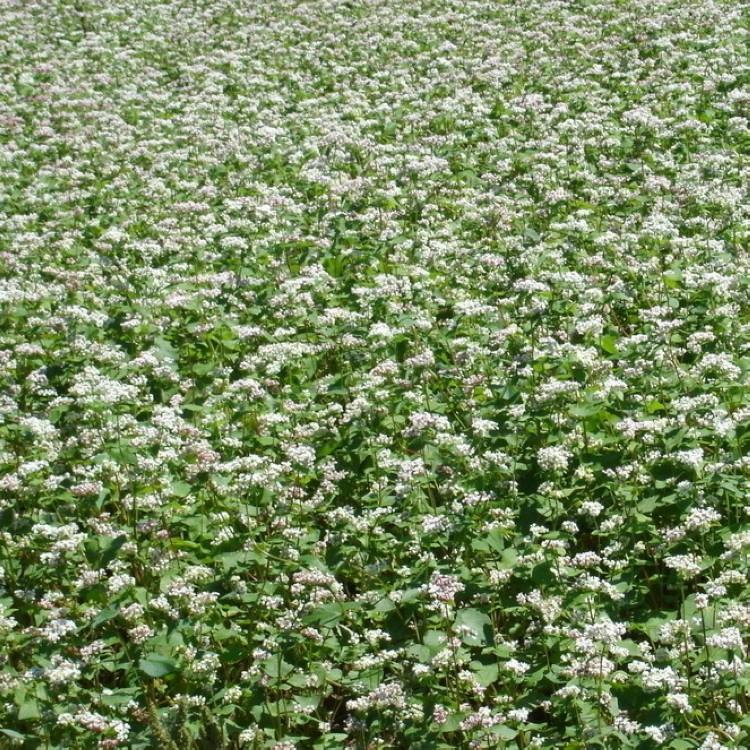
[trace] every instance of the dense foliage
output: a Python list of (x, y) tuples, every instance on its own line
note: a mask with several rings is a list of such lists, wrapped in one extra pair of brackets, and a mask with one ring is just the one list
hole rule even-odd
[(0, 18), (0, 747), (145, 750), (451, 748), (656, 748), (717, 750), (750, 746), (750, 388), (750, 3), (737, 0), (5, 0)]

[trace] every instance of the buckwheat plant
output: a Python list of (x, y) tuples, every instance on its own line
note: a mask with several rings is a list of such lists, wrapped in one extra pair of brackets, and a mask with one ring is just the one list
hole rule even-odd
[(750, 747), (750, 5), (741, 0), (5, 0), (0, 6), (0, 747), (46, 750), (612, 749), (720, 750)]

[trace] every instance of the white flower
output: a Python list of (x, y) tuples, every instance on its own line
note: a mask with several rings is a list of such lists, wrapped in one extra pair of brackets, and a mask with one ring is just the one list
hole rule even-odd
[(580, 513), (584, 515), (588, 515), (594, 518), (598, 517), (602, 512), (604, 510), (604, 506), (600, 503), (596, 501), (585, 501), (581, 503), (580, 509)]
[(464, 590), (464, 586), (456, 576), (446, 574), (442, 574), (436, 571), (432, 575), (428, 584), (425, 584), (422, 588), (430, 597), (434, 602), (452, 603), (456, 595)]
[(523, 675), (530, 670), (530, 666), (528, 663), (514, 659), (511, 659), (504, 663), (504, 668), (510, 671), (514, 674), (519, 677)]
[(686, 578), (692, 578), (698, 575), (701, 571), (701, 559), (696, 555), (691, 553), (687, 554), (667, 556), (664, 561), (667, 567), (677, 571), (680, 576)]
[(688, 694), (677, 692), (675, 693), (669, 693), (666, 698), (668, 704), (680, 713), (688, 713), (692, 711), (692, 708), (689, 701)]
[(537, 459), (542, 469), (554, 471), (564, 471), (568, 466), (572, 454), (568, 450), (561, 446), (551, 446), (539, 449), (537, 453)]

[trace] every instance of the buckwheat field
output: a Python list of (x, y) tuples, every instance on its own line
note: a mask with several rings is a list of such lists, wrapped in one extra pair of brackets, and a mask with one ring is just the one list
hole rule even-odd
[(0, 21), (0, 748), (35, 750), (635, 749), (750, 748), (750, 1), (739, 0), (2, 0)]

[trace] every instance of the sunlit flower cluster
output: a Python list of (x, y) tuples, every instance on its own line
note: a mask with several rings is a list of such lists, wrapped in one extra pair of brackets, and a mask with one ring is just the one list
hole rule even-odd
[(485, 749), (750, 748), (750, 216), (750, 5), (744, 0), (79, 0), (5, 0), (0, 12), (0, 744), (42, 750)]

